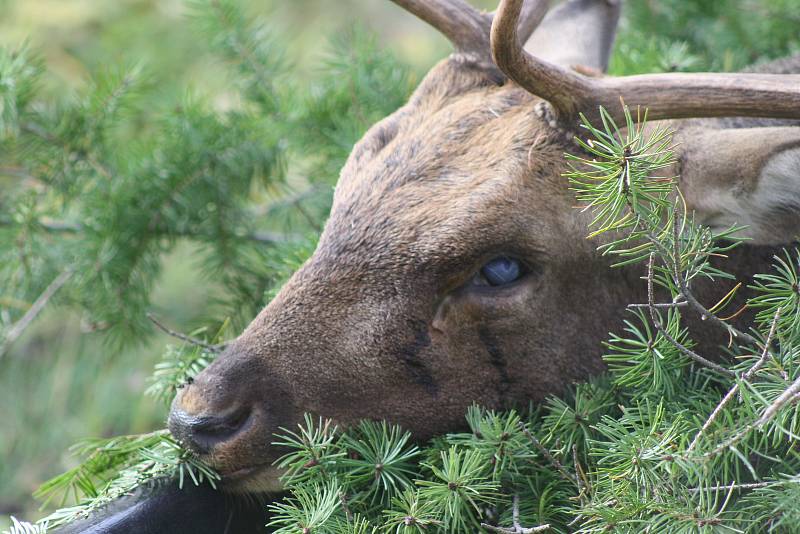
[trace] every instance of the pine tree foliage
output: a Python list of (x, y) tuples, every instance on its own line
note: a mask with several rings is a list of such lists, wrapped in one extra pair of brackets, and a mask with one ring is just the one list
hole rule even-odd
[[(335, 179), (353, 143), (371, 123), (402, 105), (414, 84), (410, 71), (378, 46), (377, 39), (357, 29), (334, 40), (312, 84), (290, 83), (285, 76), (289, 64), (278, 32), (248, 18), (235, 0), (189, 2), (189, 19), (219, 57), (220, 71), (231, 73), (235, 84), (224, 107), (191, 93), (172, 110), (146, 108), (155, 83), (144, 64), (97, 73), (86, 88), (52, 103), (37, 93), (46, 72), (36, 54), (28, 47), (0, 50), (0, 175), (5, 189), (0, 201), (0, 359), (44, 305), (59, 305), (82, 314), (84, 326), (117, 343), (129, 343), (164, 325), (150, 314), (152, 289), (166, 256), (180, 243), (191, 242), (209, 284), (222, 287), (214, 318), (184, 338), (191, 342), (167, 347), (148, 388), (148, 394), (166, 402), (213, 359), (226, 340), (245, 325), (313, 251), (319, 230), (329, 209)], [(138, 486), (172, 476), (191, 483), (214, 482), (219, 477), (180, 448), (164, 430), (146, 435), (87, 441), (72, 450), (84, 463), (43, 485), (37, 496), (75, 504), (39, 522), (39, 531), (74, 520)]]
[[(188, 96), (179, 107), (157, 115), (141, 107), (153, 84), (142, 65), (97, 74), (86, 90), (53, 104), (37, 100), (36, 88), (43, 73), (37, 56), (27, 48), (0, 51), (0, 141), (1, 175), (10, 177), (10, 190), (0, 201), (0, 288), (8, 301), (31, 303), (65, 270), (73, 274), (53, 298), (60, 304), (80, 309), (87, 324), (121, 343), (143, 337), (154, 328), (147, 319), (152, 287), (166, 256), (180, 241), (195, 243), (206, 277), (223, 286), (222, 316), (231, 318), (233, 329), (241, 329), (265, 303), (265, 296), (286, 275), (285, 258), (309, 253), (331, 201), (333, 185), (351, 145), (369, 124), (400, 106), (411, 90), (411, 76), (361, 30), (334, 41), (318, 81), (308, 91), (286, 81), (287, 60), (275, 32), (248, 20), (234, 1), (190, 2), (191, 18), (236, 81), (231, 109), (220, 110), (198, 97)], [(6, 331), (22, 318), (27, 306), (21, 305), (4, 313)]]
[[(628, 319), (606, 344), (607, 373), (524, 412), (468, 409), (465, 431), (416, 445), (401, 427), (369, 420), (347, 429), (309, 414), (298, 428), (283, 429), (274, 441), (290, 451), (279, 460), (287, 495), (265, 509), (265, 521), (274, 532), (352, 533), (525, 532), (792, 532), (800, 522), (800, 460), (796, 448), (800, 428), (800, 358), (798, 280), (800, 253), (791, 249), (776, 257), (774, 269), (757, 277), (749, 306), (758, 311), (757, 322), (744, 332), (718, 317), (737, 290), (707, 309), (692, 294), (692, 283), (700, 276), (723, 282), (731, 278), (717, 258), (740, 244), (734, 228), (717, 235), (693, 222), (671, 177), (662, 174), (674, 157), (670, 131), (645, 128), (646, 112), (636, 111), (618, 126), (604, 113), (600, 125), (586, 122), (567, 176), (582, 206), (595, 216), (589, 232), (618, 265), (639, 265), (650, 294), (648, 303), (631, 303)], [(221, 344), (258, 310), (313, 250), (317, 230), (329, 207), (333, 181), (352, 144), (370, 124), (402, 104), (411, 87), (411, 76), (362, 31), (336, 42), (311, 91), (292, 85), (286, 74), (290, 62), (271, 28), (250, 22), (231, 0), (191, 2), (193, 20), (236, 80), (235, 105), (222, 110), (195, 96), (162, 115), (141, 108), (151, 84), (144, 65), (98, 74), (87, 89), (52, 105), (36, 98), (43, 65), (29, 49), (0, 50), (0, 175), (14, 185), (0, 201), (0, 287), (6, 303), (33, 303), (42, 297), (81, 310), (87, 323), (120, 341), (145, 334), (153, 325), (147, 319), (151, 290), (166, 253), (182, 240), (197, 244), (206, 275), (224, 286), (223, 318), (191, 333), (188, 342), (168, 349), (150, 384), (149, 393), (165, 401), (212, 360)], [(180, 483), (215, 483), (219, 476), (186, 452), (163, 430), (151, 434), (85, 441), (74, 450), (83, 463), (45, 484), (38, 495), (70, 504), (35, 525), (13, 520), (11, 533), (41, 532), (78, 518), (139, 486), (173, 478)], [(732, 38), (763, 55), (782, 55), (798, 46), (796, 37), (736, 23), (732, 37), (708, 21), (731, 9), (731, 2), (703, 3), (667, 1), (655, 22), (635, 12), (615, 59), (616, 72), (738, 67), (756, 58), (717, 53)], [(691, 307), (731, 336), (732, 343), (721, 359), (699, 354), (682, 318)], [(33, 305), (3, 306), (2, 324), (11, 335)], [(748, 7), (778, 11), (787, 0), (770, 4), (745, 2)]]

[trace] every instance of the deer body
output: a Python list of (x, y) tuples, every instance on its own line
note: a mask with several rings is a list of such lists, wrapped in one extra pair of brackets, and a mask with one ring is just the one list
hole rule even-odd
[[(576, 58), (590, 71), (605, 69), (618, 13), (618, 3), (601, 0), (570, 0), (548, 16), (531, 41), (533, 54), (538, 44), (543, 56), (536, 59), (518, 45), (516, 32), (530, 30), (545, 15), (546, 2), (503, 1), (493, 22), (457, 0), (395, 0), (440, 29), (456, 44), (460, 52), (434, 66), (406, 106), (371, 128), (352, 153), (341, 174), (329, 219), (314, 255), (222, 355), (175, 399), (169, 423), (173, 433), (222, 472), (230, 490), (245, 491), (276, 490), (272, 432), (298, 423), (307, 411), (348, 424), (363, 418), (386, 419), (401, 424), (421, 439), (462, 427), (464, 410), (473, 402), (498, 409), (535, 402), (603, 369), (601, 342), (620, 325), (626, 304), (647, 301), (640, 267), (611, 270), (596, 249), (599, 243), (585, 239), (590, 214), (579, 212), (564, 177), (564, 152), (577, 152), (574, 109), (583, 109), (594, 87), (601, 103), (613, 93), (653, 101), (657, 118), (736, 115), (800, 118), (800, 82), (800, 77), (754, 75), (739, 80), (752, 91), (728, 90), (701, 114), (695, 102), (676, 110), (674, 99), (648, 89), (657, 81), (653, 76), (636, 85), (628, 79), (607, 82), (569, 72), (561, 81), (568, 89), (563, 95), (553, 89)], [(746, 217), (755, 244), (736, 253), (736, 274), (742, 276), (768, 268), (772, 246), (792, 240), (800, 222), (800, 128), (788, 123), (705, 119), (674, 122), (682, 147), (678, 167), (682, 191), (701, 222), (721, 227)], [(595, 21), (596, 30), (573, 45), (552, 42), (565, 31)], [(708, 91), (731, 86), (728, 77), (692, 75), (688, 85)], [(771, 91), (782, 101), (767, 110), (757, 95)], [(698, 322), (697, 334), (711, 347), (719, 340)], [(728, 288), (707, 287), (696, 292), (709, 300)], [(800, 60), (779, 64), (785, 71), (800, 72)], [(537, 83), (547, 100), (531, 93), (532, 79)], [(495, 59), (487, 55), (490, 25)], [(727, 146), (717, 157), (708, 149)], [(569, 90), (580, 97), (570, 102)]]

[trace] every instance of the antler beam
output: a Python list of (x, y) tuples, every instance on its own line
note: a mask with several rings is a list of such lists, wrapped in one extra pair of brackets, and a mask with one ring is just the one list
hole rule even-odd
[(604, 106), (616, 120), (622, 120), (623, 112), (619, 103), (620, 97), (629, 105), (646, 107), (651, 120), (677, 118), (739, 116), (774, 118), (800, 118), (800, 75), (730, 74), (699, 73), (659, 74), (613, 78), (591, 78), (539, 59), (525, 51), (518, 33), (523, 0), (501, 0), (491, 28), (491, 49), (495, 63), (507, 76), (532, 93), (549, 101), (560, 121), (573, 123), (580, 111), (595, 116), (598, 106)]

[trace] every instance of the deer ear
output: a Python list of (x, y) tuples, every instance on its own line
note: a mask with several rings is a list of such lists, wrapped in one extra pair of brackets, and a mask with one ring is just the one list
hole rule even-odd
[(698, 221), (719, 232), (735, 224), (748, 226), (739, 234), (753, 240), (754, 244), (773, 245), (789, 243), (800, 238), (800, 127), (765, 127), (736, 129), (711, 129), (691, 128), (681, 131), (676, 137), (680, 154), (680, 188), (686, 199), (689, 209), (694, 211)]
[(609, 58), (613, 44), (620, 12), (620, 0), (568, 0), (549, 12), (526, 44), (525, 49), (540, 59), (568, 68), (584, 67), (589, 71), (593, 70), (603, 72), (607, 69)]

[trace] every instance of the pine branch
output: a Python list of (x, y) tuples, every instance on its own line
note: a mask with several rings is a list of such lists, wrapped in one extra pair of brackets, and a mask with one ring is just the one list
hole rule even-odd
[(696, 494), (703, 492), (709, 492), (711, 491), (716, 492), (720, 491), (724, 492), (737, 491), (746, 491), (756, 489), (767, 488), (778, 484), (774, 481), (767, 482), (748, 483), (721, 485), (714, 485), (705, 487), (693, 488), (689, 488), (689, 493)]
[(704, 432), (706, 432), (726, 406), (729, 401), (734, 397), (739, 390), (741, 382), (747, 382), (765, 365), (771, 355), (769, 349), (775, 334), (781, 311), (780, 307), (776, 312), (768, 335), (765, 341), (761, 356), (740, 379), (734, 385), (723, 398), (694, 437), (686, 452), (687, 455), (691, 453), (699, 441)]
[(707, 359), (688, 348), (673, 338), (663, 325), (657, 311), (654, 300), (654, 290), (653, 265), (655, 256), (652, 252), (649, 257), (647, 275), (648, 301), (651, 319), (658, 332), (682, 353), (698, 363), (715, 371), (721, 374), (729, 376), (735, 376), (735, 373)]
[[(243, 235), (235, 234), (231, 235), (236, 239), (250, 241), (271, 245), (301, 240), (300, 235), (266, 231), (254, 231)], [(46, 231), (54, 233), (62, 233), (77, 234), (85, 231), (84, 227), (81, 223), (69, 221), (62, 221), (43, 218), (35, 223)], [(185, 230), (178, 230), (162, 231), (157, 229), (153, 229), (152, 234), (158, 236), (177, 236), (191, 238), (200, 238), (207, 239), (213, 237), (209, 235)], [(15, 226), (15, 223), (5, 218), (0, 218), (0, 226)]]
[(550, 525), (546, 524), (534, 527), (521, 527), (519, 517), (520, 513), (519, 508), (519, 495), (515, 493), (513, 497), (512, 520), (512, 527), (502, 527), (490, 525), (482, 522), (481, 525), (484, 529), (501, 534), (533, 534), (550, 530)]
[(522, 427), (523, 432), (525, 435), (548, 462), (554, 467), (561, 477), (564, 480), (580, 487), (580, 483), (577, 477), (568, 472), (564, 467), (536, 437), (526, 427)]
[(145, 315), (158, 329), (171, 336), (181, 340), (191, 345), (197, 346), (216, 354), (222, 352), (228, 343), (224, 343), (213, 345), (208, 344), (194, 337), (171, 329), (158, 320), (156, 316), (153, 313), (149, 312)]
[(800, 400), (800, 377), (797, 377), (786, 389), (779, 397), (768, 406), (757, 420), (748, 424), (742, 429), (731, 437), (724, 441), (711, 451), (703, 454), (702, 458), (712, 458), (720, 454), (725, 450), (733, 447), (754, 430), (763, 428), (763, 426), (774, 418), (781, 409)]
[(737, 338), (755, 347), (759, 345), (758, 340), (752, 336), (736, 328), (732, 325), (723, 321), (718, 317), (703, 306), (690, 290), (689, 285), (685, 278), (680, 272), (680, 252), (679, 248), (680, 238), (680, 231), (678, 213), (678, 203), (676, 202), (673, 207), (672, 237), (673, 243), (672, 257), (674, 264), (674, 278), (680, 289), (681, 295), (700, 315), (702, 320), (706, 320), (722, 328)]
[(3, 342), (0, 346), (0, 359), (7, 353), (11, 346), (24, 332), (37, 317), (46, 306), (52, 297), (67, 283), (74, 273), (72, 269), (68, 268), (60, 273), (45, 289), (33, 303), (26, 313), (8, 331)]

